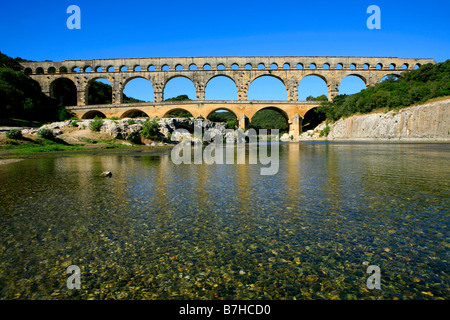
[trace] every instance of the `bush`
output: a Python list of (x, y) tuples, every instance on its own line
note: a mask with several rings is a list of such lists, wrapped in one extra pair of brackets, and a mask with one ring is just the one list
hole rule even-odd
[(141, 142), (141, 137), (140, 133), (136, 131), (131, 131), (127, 137), (127, 140), (134, 144), (140, 144)]
[(91, 121), (89, 125), (89, 129), (94, 132), (99, 132), (101, 127), (102, 127), (103, 123), (103, 119), (96, 116), (93, 121)]
[(6, 137), (9, 139), (19, 140), (23, 138), (22, 133), (20, 129), (13, 129), (6, 132)]
[(55, 137), (53, 131), (50, 129), (41, 129), (37, 132), (40, 137), (44, 139), (53, 140)]
[(143, 125), (141, 133), (142, 137), (149, 139), (155, 140), (155, 139), (159, 138), (159, 124), (155, 121), (150, 121), (150, 119), (146, 119)]
[(128, 125), (132, 125), (135, 124), (135, 120), (133, 119), (128, 119), (127, 121)]

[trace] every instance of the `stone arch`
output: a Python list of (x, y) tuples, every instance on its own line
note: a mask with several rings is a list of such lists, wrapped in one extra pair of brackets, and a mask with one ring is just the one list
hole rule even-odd
[(39, 74), (44, 74), (44, 69), (41, 67), (37, 67), (36, 70), (36, 72), (34, 73)]
[(189, 70), (197, 70), (198, 69), (196, 64), (195, 63), (191, 63), (189, 66)]
[(216, 107), (209, 110), (208, 111), (206, 115), (204, 115), (205, 117), (206, 118), (214, 112), (216, 111), (225, 110), (233, 114), (238, 120), (239, 116), (236, 112), (236, 111), (231, 108), (227, 107), (220, 106), (222, 107)]
[(186, 108), (179, 107), (175, 107), (173, 108), (172, 108), (165, 112), (163, 116), (161, 117), (166, 117), (172, 113), (178, 111), (182, 111), (187, 112), (191, 114), (191, 116), (195, 118), (195, 116), (191, 111)]
[(102, 112), (98, 110), (90, 110), (83, 114), (84, 115), (80, 118), (83, 119), (94, 119), (96, 116), (102, 118), (106, 118), (106, 115)]
[(318, 107), (313, 107), (304, 114), (302, 121), (302, 125), (301, 130), (304, 132), (314, 129), (315, 127), (327, 119), (324, 113), (316, 113), (316, 111)]
[[(279, 129), (283, 131), (289, 132), (290, 121), (290, 117), (289, 116), (283, 109), (273, 106), (268, 105), (270, 106), (265, 106), (260, 108), (254, 112), (255, 113), (249, 115), (250, 128), (251, 127), (255, 129)], [(262, 110), (263, 112), (266, 110), (275, 111), (283, 117), (285, 121), (285, 124), (280, 124), (279, 128), (264, 128), (262, 124), (261, 126), (258, 122), (258, 118), (254, 118), (259, 116), (257, 116)]]
[[(176, 74), (166, 79), (163, 86), (163, 95), (166, 99), (167, 95), (166, 92), (167, 86), (171, 81), (177, 78), (187, 79), (192, 85), (191, 89), (190, 87), (189, 90), (189, 91), (193, 89), (192, 95), (189, 95), (189, 93), (181, 93), (183, 94), (187, 94), (191, 100), (196, 100), (197, 94), (196, 95), (197, 90), (196, 86), (193, 80), (186, 75), (178, 74)], [(169, 97), (172, 98), (174, 97)]]
[(52, 66), (48, 68), (47, 71), (48, 74), (55, 74), (56, 72), (56, 68)]
[[(113, 97), (112, 88), (112, 83), (113, 79), (110, 78), (105, 76), (98, 76), (93, 78), (88, 81), (85, 88), (86, 98), (86, 104), (88, 105), (103, 104), (107, 104), (112, 103), (112, 95)], [(111, 86), (111, 97), (110, 95), (111, 100), (103, 101), (99, 101), (98, 102), (97, 97), (93, 97), (90, 93), (91, 85), (95, 82), (101, 79), (108, 80), (109, 86)]]
[(133, 113), (142, 113), (146, 115), (146, 117), (149, 117), (149, 115), (145, 112), (139, 109), (132, 109), (125, 111), (120, 117), (121, 119), (130, 117)]
[[(255, 81), (257, 81), (256, 84), (257, 86), (259, 81), (261, 84), (260, 80), (264, 78), (269, 79), (275, 79), (281, 83), (283, 87), (283, 94), (284, 98), (280, 99), (266, 99), (269, 100), (288, 100), (288, 89), (285, 82), (281, 77), (271, 74), (262, 74), (264, 75), (259, 75), (251, 79), (250, 79), (248, 87), (247, 96), (247, 100), (265, 100), (263, 99), (251, 99), (255, 85)], [(278, 82), (273, 82), (273, 86), (278, 86)], [(268, 91), (270, 93), (274, 93), (273, 89)], [(278, 92), (281, 96), (281, 91)], [(281, 86), (280, 89), (281, 90)]]
[(32, 69), (28, 67), (24, 69), (24, 73), (27, 75), (33, 74), (32, 73)]
[[(368, 84), (367, 83), (366, 79), (362, 76), (358, 74), (353, 73), (345, 76), (339, 81), (339, 85), (338, 89), (341, 95), (342, 94), (353, 94), (358, 92), (366, 88)], [(361, 83), (362, 80), (362, 85)]]
[[(125, 90), (128, 84), (132, 81), (138, 79), (142, 79), (148, 82), (149, 91), (149, 99), (146, 101), (151, 102), (155, 101), (154, 100), (154, 87), (152, 81), (151, 81), (147, 78), (143, 76), (138, 76), (133, 76), (128, 78), (124, 81), (122, 85), (120, 94), (123, 95), (125, 94)], [(140, 97), (134, 96), (133, 98), (141, 100)]]
[(58, 100), (58, 103), (63, 106), (77, 106), (77, 88), (75, 83), (72, 79), (65, 77), (59, 77), (50, 82), (49, 87), (50, 96)]
[(391, 73), (386, 73), (381, 76), (380, 77), (378, 82), (380, 83), (384, 81), (386, 77), (393, 76), (397, 79), (401, 78), (403, 76), (399, 73), (395, 72), (389, 72)]
[[(301, 78), (298, 85), (298, 100), (305, 101), (308, 96), (312, 96), (315, 97), (323, 95), (329, 97), (328, 89), (329, 83), (326, 77), (320, 74), (316, 73), (310, 73)], [(307, 86), (307, 90), (303, 89)], [(310, 90), (313, 89), (313, 92)]]
[[(238, 89), (237, 85), (235, 81), (231, 76), (224, 74), (218, 74), (213, 76), (208, 79), (205, 85), (205, 99), (208, 100), (238, 100)], [(211, 89), (211, 84), (209, 83), (215, 79), (219, 79), (220, 78), (224, 78), (228, 80), (231, 80), (234, 85), (234, 90), (233, 95), (235, 95), (236, 96), (232, 99), (207, 99), (207, 95), (208, 85), (210, 85), (210, 88), (208, 89)]]

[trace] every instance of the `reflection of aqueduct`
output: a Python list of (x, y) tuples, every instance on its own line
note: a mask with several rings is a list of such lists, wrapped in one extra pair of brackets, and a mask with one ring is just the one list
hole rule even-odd
[[(406, 59), (391, 57), (189, 57), (178, 58), (107, 59), (85, 60), (70, 60), (58, 62), (21, 62), (25, 72), (40, 84), (42, 91), (51, 96), (53, 85), (57, 79), (66, 78), (73, 82), (77, 91), (77, 106), (69, 107), (79, 118), (88, 118), (99, 112), (108, 117), (125, 117), (133, 111), (143, 111), (151, 117), (156, 116), (161, 117), (176, 109), (185, 109), (195, 117), (202, 116), (206, 118), (211, 112), (220, 109), (225, 109), (234, 113), (239, 121), (239, 127), (243, 128), (256, 112), (265, 108), (278, 109), (289, 122), (290, 134), (297, 136), (301, 131), (302, 121), (307, 111), (317, 106), (316, 102), (298, 101), (298, 89), (301, 78), (313, 75), (324, 80), (328, 88), (328, 97), (331, 101), (338, 93), (339, 84), (344, 77), (351, 75), (359, 77), (367, 86), (376, 84), (386, 75), (399, 75), (406, 70), (411, 70), (427, 63), (435, 63), (434, 59)], [(286, 88), (288, 101), (247, 101), (247, 92), (251, 83), (260, 76), (271, 76), (280, 80)], [(196, 101), (164, 102), (164, 89), (167, 83), (175, 77), (186, 77), (194, 83), (196, 90)], [(143, 78), (150, 81), (154, 89), (154, 102), (123, 104), (122, 94), (126, 84), (134, 78)], [(218, 76), (224, 76), (233, 80), (237, 88), (238, 100), (232, 101), (219, 101), (205, 100), (205, 89), (209, 81)], [(112, 87), (112, 105), (87, 105), (87, 96), (89, 85), (99, 78), (107, 79)]]

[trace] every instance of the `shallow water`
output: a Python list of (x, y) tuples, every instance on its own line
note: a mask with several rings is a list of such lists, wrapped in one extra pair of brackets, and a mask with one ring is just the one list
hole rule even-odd
[[(280, 144), (280, 166), (277, 175), (260, 176), (260, 165), (173, 165), (169, 149), (158, 153), (130, 152), (74, 156), (43, 156), (0, 166), (0, 298), (7, 299), (352, 299), (420, 299), (449, 298), (450, 182), (449, 144), (341, 143)], [(68, 265), (77, 265), (81, 270), (81, 289), (67, 289)], [(380, 267), (381, 289), (368, 289), (367, 283), (369, 264)], [(98, 177), (102, 171), (112, 171), (112, 178)]]

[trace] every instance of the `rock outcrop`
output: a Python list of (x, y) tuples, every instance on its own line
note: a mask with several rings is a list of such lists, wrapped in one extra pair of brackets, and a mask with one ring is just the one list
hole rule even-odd
[[(365, 139), (396, 140), (450, 141), (450, 99), (423, 104), (385, 113), (375, 113), (363, 115), (355, 115), (345, 119), (341, 119), (329, 125), (329, 133), (326, 138), (330, 140), (355, 139), (353, 140)], [(321, 131), (325, 130), (326, 124), (322, 123), (314, 131), (310, 131), (302, 134), (300, 138), (302, 140), (318, 138)]]

